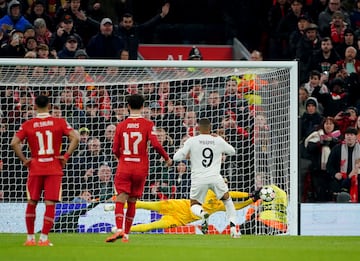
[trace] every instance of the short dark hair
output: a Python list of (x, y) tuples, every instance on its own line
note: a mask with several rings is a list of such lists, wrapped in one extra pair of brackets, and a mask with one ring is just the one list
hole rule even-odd
[(310, 73), (309, 77), (310, 75), (310, 77), (314, 76), (318, 76), (320, 80), (321, 77), (321, 73), (317, 70), (312, 70)]
[(49, 99), (48, 96), (42, 95), (40, 95), (36, 97), (35, 100), (35, 104), (36, 104), (38, 108), (45, 108), (47, 107), (49, 103)]
[(210, 127), (211, 125), (211, 123), (209, 119), (207, 118), (201, 118), (199, 121), (199, 127), (201, 128), (205, 128), (205, 129)]
[(133, 18), (133, 15), (130, 13), (124, 13), (122, 17), (123, 18)]
[(321, 39), (321, 43), (323, 42), (327, 42), (332, 40), (331, 39), (330, 37), (324, 37)]
[(292, 3), (297, 2), (303, 4), (303, 0), (290, 0), (290, 4), (294, 4)]
[(139, 94), (134, 94), (127, 97), (127, 102), (129, 105), (131, 109), (141, 109), (142, 106), (143, 108), (144, 102), (145, 100), (143, 96)]

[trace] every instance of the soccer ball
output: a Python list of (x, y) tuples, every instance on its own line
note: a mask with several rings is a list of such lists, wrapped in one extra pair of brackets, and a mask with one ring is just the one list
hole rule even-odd
[(111, 233), (115, 234), (118, 230), (116, 226), (113, 226), (111, 229)]
[(115, 205), (113, 204), (107, 204), (105, 205), (104, 206), (104, 211), (108, 212), (109, 211), (114, 211), (115, 207)]
[(272, 201), (275, 197), (275, 191), (269, 186), (264, 186), (260, 191), (259, 195), (260, 197), (260, 199), (264, 200), (262, 201), (268, 202)]

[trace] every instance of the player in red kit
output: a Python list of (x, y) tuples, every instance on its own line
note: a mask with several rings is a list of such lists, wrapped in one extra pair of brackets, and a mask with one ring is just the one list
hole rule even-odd
[[(37, 246), (52, 246), (52, 244), (48, 239), (48, 234), (52, 227), (54, 222), (55, 210), (55, 203), (61, 200), (61, 188), (63, 172), (62, 170), (70, 156), (76, 148), (79, 142), (79, 135), (64, 119), (52, 117), (49, 113), (49, 100), (47, 96), (38, 96), (35, 100), (35, 107), (37, 112), (36, 117), (23, 123), (12, 139), (11, 146), (16, 154), (29, 171), (26, 187), (28, 200), (25, 217), (27, 232), (27, 239), (24, 245), (28, 246), (32, 246), (36, 245), (34, 230), (37, 204), (40, 199), (42, 191), (44, 191), (45, 210), (43, 224), (40, 237)], [(70, 143), (66, 152), (61, 156), (62, 136), (68, 136)], [(31, 158), (26, 158), (22, 150), (22, 141), (27, 140), (31, 153)]]
[[(106, 239), (106, 242), (113, 242), (122, 237), (122, 242), (128, 242), (129, 234), (136, 211), (136, 202), (142, 195), (146, 179), (148, 175), (149, 168), (148, 149), (148, 141), (154, 148), (164, 159), (168, 167), (172, 165), (172, 160), (158, 141), (156, 135), (154, 123), (142, 117), (141, 114), (143, 108), (144, 100), (143, 96), (135, 94), (127, 97), (128, 107), (130, 113), (129, 117), (117, 125), (112, 151), (118, 160), (118, 165), (116, 175), (114, 180), (114, 184), (116, 192), (115, 215), (115, 221), (117, 229), (116, 233)], [(127, 207), (126, 216), (124, 216), (124, 206), (127, 202)]]

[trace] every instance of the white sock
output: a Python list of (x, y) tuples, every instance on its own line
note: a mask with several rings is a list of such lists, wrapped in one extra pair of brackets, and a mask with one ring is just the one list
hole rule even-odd
[(28, 241), (35, 240), (35, 235), (33, 234), (29, 234), (28, 233), (27, 238)]
[(230, 232), (236, 234), (237, 234), (237, 232), (236, 227), (230, 227)]
[(48, 235), (42, 234), (41, 232), (40, 237), (40, 241), (44, 241), (48, 240)]
[(239, 231), (237, 231), (236, 227), (230, 227), (230, 232), (231, 236), (240, 236), (241, 234), (241, 232)]
[(226, 214), (228, 218), (229, 222), (230, 222), (236, 225), (237, 224), (236, 219), (237, 219), (235, 207), (231, 198), (230, 196), (227, 200), (223, 200), (223, 202), (225, 206), (226, 210)]
[(203, 218), (205, 213), (206, 213), (203, 209), (201, 205), (195, 204), (191, 206), (191, 210), (193, 214), (201, 218)]

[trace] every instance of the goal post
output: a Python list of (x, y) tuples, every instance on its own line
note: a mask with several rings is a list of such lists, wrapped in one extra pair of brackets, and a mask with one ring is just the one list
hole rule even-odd
[[(52, 104), (51, 113), (65, 118), (81, 134), (82, 142), (66, 167), (63, 182), (63, 204), (77, 204), (81, 216), (82, 204), (90, 209), (99, 207), (99, 203), (110, 202), (113, 193), (112, 182), (117, 164), (111, 153), (112, 137), (116, 124), (127, 116), (125, 96), (132, 93), (142, 93), (146, 99), (143, 115), (155, 122), (159, 139), (167, 151), (172, 155), (188, 137), (198, 134), (197, 122), (202, 116), (211, 119), (214, 132), (222, 136), (236, 148), (236, 156), (224, 157), (221, 174), (228, 179), (231, 191), (251, 192), (261, 186), (274, 184), (286, 193), (288, 204), (286, 211), (288, 228), (286, 234), (298, 235), (298, 129), (297, 123), (298, 65), (296, 61), (143, 61), (106, 60), (0, 59), (1, 122), (0, 191), (1, 208), (6, 208), (7, 203), (26, 203), (25, 187), (27, 172), (16, 158), (9, 145), (10, 139), (22, 122), (34, 115), (34, 96), (41, 94), (49, 95)], [(190, 162), (177, 162), (174, 167), (167, 169), (154, 151), (150, 149), (150, 171), (142, 200), (151, 201), (189, 197)], [(70, 216), (56, 219), (58, 231), (73, 226), (74, 230), (79, 230), (76, 224), (63, 224), (74, 222)], [(246, 208), (238, 212), (240, 224), (245, 222)], [(255, 227), (251, 227), (257, 234), (262, 232)], [(56, 214), (61, 217), (61, 208)], [(25, 144), (23, 150), (29, 152)], [(214, 218), (214, 222), (221, 222)]]

